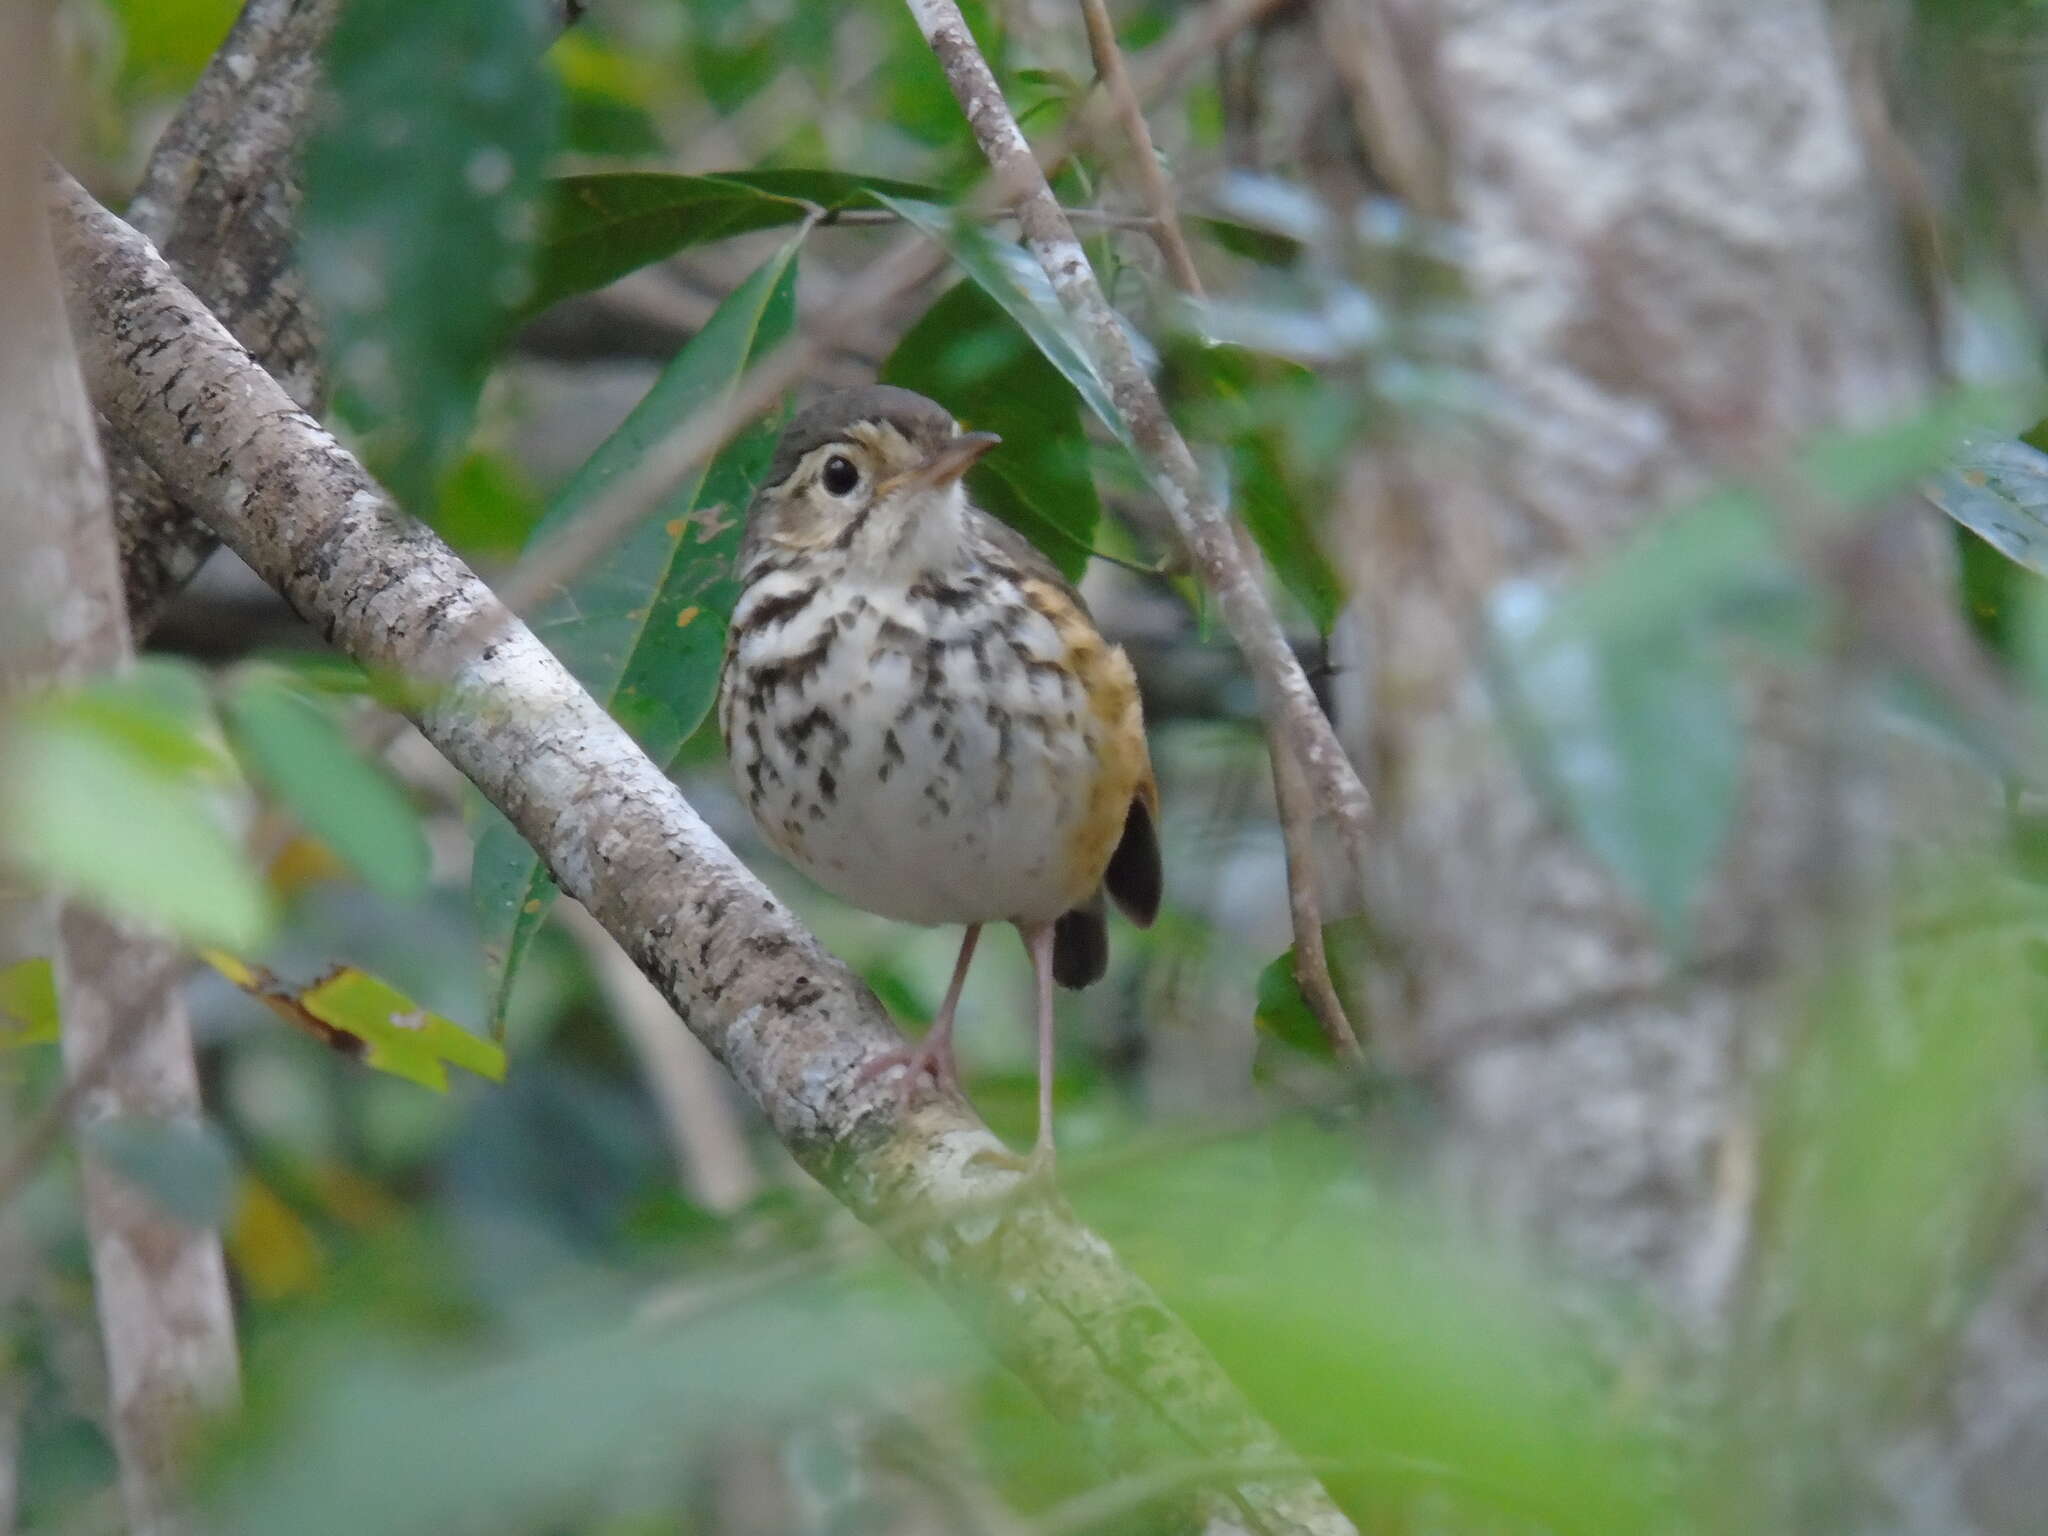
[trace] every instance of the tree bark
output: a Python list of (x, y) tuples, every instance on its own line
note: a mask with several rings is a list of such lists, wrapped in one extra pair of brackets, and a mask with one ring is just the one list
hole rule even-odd
[[(1891, 213), (1867, 164), (1823, 5), (1722, 0), (1564, 0), (1538, 7), (1464, 0), (1387, 0), (1427, 68), (1413, 95), (1436, 111), (1451, 200), (1466, 228), (1486, 369), (1498, 391), (1482, 466), (1411, 442), (1357, 467), (1348, 504), (1356, 653), (1368, 679), (1344, 722), (1349, 746), (1369, 768), (1379, 814), (1368, 870), (1370, 913), (1397, 960), (1378, 976), (1371, 1014), (1398, 1031), (1390, 1049), (1433, 1062), (1445, 1109), (1438, 1163), (1456, 1197), (1507, 1238), (1551, 1257), (1594, 1287), (1644, 1292), (1698, 1342), (1717, 1339), (1738, 1299), (1756, 1219), (1753, 1077), (1771, 1050), (1770, 990), (1826, 908), (1816, 828), (1851, 828), (1850, 860), (1882, 862), (1897, 820), (1854, 821), (1858, 785), (1827, 774), (1824, 709), (1757, 692), (1737, 832), (1702, 904), (1694, 964), (1676, 968), (1607, 874), (1539, 802), (1508, 755), (1475, 652), (1487, 598), (1506, 580), (1548, 581), (1588, 569), (1677, 499), (1726, 474), (1772, 465), (1818, 428), (1878, 426), (1923, 404), (1935, 380), (1926, 323), (1910, 296)], [(2018, 1530), (1973, 1504), (1973, 1479), (1994, 1479), (2006, 1510), (2048, 1508), (2048, 1442), (2022, 1405), (2039, 1402), (2048, 1265), (2035, 1242), (1985, 1304), (1954, 1392), (1983, 1417), (1915, 1468), (1938, 1472), (1872, 1519), (1872, 1529)], [(1888, 795), (1930, 766), (1910, 753), (1863, 765)], [(1938, 558), (1908, 563), (1917, 594), (1942, 608)], [(1992, 808), (1989, 784), (1963, 779), (1958, 824)]]
[[(321, 52), (340, 10), (341, 0), (251, 0), (157, 144), (130, 207), (130, 223), (157, 244), (168, 261), (300, 404), (317, 412), (324, 395), (320, 334), (296, 267), (296, 216), (301, 194), (295, 160), (315, 103)], [(174, 500), (118, 430), (109, 435), (109, 459), (131, 625), (144, 634), (217, 544), (211, 530)]]
[[(54, 942), (66, 1069), (81, 1145), (86, 1230), (111, 1384), (110, 1422), (131, 1529), (153, 1535), (180, 1529), (176, 1457), (195, 1413), (223, 1406), (235, 1393), (236, 1349), (219, 1235), (186, 1228), (159, 1213), (97, 1155), (92, 1128), (114, 1118), (197, 1119), (197, 1079), (174, 951), (160, 939), (124, 929), (80, 904), (70, 904), (43, 938)], [(15, 7), (0, 22), (0, 179), (0, 205), (12, 209), (0, 246), (0, 464), (0, 614), (6, 615), (5, 683), (15, 690), (78, 680), (125, 664), (129, 645), (107, 485), (89, 404), (65, 321), (38, 185), (40, 77), (33, 66), (46, 55), (38, 7)]]

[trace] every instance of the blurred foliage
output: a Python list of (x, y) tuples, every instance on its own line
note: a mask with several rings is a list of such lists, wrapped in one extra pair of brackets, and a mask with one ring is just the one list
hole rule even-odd
[[(1338, 1075), (1293, 981), (1263, 761), (1243, 684), (1179, 686), (1208, 655), (1173, 587), (1103, 567), (1168, 559), (1115, 402), (1010, 224), (963, 211), (980, 163), (954, 100), (905, 8), (892, 0), (616, 0), (550, 44), (518, 5), (352, 0), (329, 59), (332, 111), (307, 157), (306, 266), (326, 313), (342, 418), (403, 500), (486, 566), (546, 544), (853, 276), (907, 226), (945, 246), (955, 279), (916, 299), (880, 369), (1005, 440), (975, 471), (974, 493), (1171, 655), (1149, 661), (1171, 890), (1157, 929), (1117, 929), (1111, 977), (1061, 1010), (1062, 1185), (1081, 1212), (1186, 1320), (1365, 1530), (1425, 1533), (1846, 1529), (1864, 1493), (1842, 1447), (1941, 1390), (1947, 1351), (2016, 1232), (2043, 1141), (2042, 821), (2015, 782), (2012, 856), (1903, 874), (1903, 901), (1783, 1006), (1782, 1062), (1726, 1152), (1757, 1170), (1759, 1223), (1718, 1363), (1641, 1306), (1485, 1247), (1445, 1213), (1441, 1181), (1415, 1152), (1437, 1111), (1437, 1079), (1390, 1056), (1366, 1082)], [(247, 1353), (247, 1409), (208, 1439), (204, 1530), (642, 1536), (656, 1532), (1173, 1532), (1194, 1466), (1114, 1479), (765, 1137), (709, 1113), (724, 1086), (650, 1052), (584, 929), (542, 925), (554, 888), (516, 832), (415, 752), (365, 753), (358, 720), (404, 685), (284, 647), (209, 668), (169, 661), (13, 705), (0, 736), (0, 833), (9, 865), (214, 950), (190, 986), (209, 1121), (115, 1120), (96, 1149), (167, 1216), (225, 1228)], [(1819, 665), (1845, 611), (1807, 542), (1919, 485), (1966, 530), (1962, 597), (2037, 700), (2048, 679), (2041, 442), (2010, 438), (2028, 400), (1968, 390), (1924, 417), (1813, 445), (1786, 485), (1728, 485), (1674, 510), (1574, 578), (1483, 593), (1489, 684), (1525, 773), (1678, 953), (1741, 807), (1745, 679)], [(1312, 81), (1239, 41), (1151, 110), (1212, 298), (1196, 307), (1164, 292), (1143, 230), (1084, 220), (1081, 235), (1182, 424), (1264, 555), (1304, 650), (1333, 629), (1346, 599), (1346, 471), (1360, 446), (1427, 438), (1457, 445), (1488, 407), (1459, 231), (1405, 208), (1332, 141), (1345, 114), (1288, 125)], [(746, 838), (705, 719), (720, 655), (739, 520), (775, 433), (774, 416), (744, 434), (535, 616), (548, 641), (728, 837)], [(1959, 183), (1947, 241), (1969, 310), (2038, 206), (2026, 70), (2042, 6), (1921, 3), (1893, 9), (1905, 126), (1940, 143)], [(4, 1193), (41, 1266), (3, 1341), (23, 1394), (23, 1528), (89, 1527), (115, 1481), (69, 1154)], [(518, 324), (637, 272), (711, 293), (685, 346), (552, 482), (526, 455), (542, 411), (516, 399)], [(75, 0), (85, 140), (120, 185), (233, 14), (223, 0)], [(1033, 1114), (1024, 966), (1014, 946), (988, 943), (966, 995), (961, 1048), (973, 1098), (1002, 1134), (1028, 1136)], [(1077, 123), (1091, 66), (1066, 13), (973, 5), (968, 20), (1038, 143)], [(744, 842), (781, 895), (912, 1025), (931, 1016), (955, 943), (837, 908)], [(46, 957), (0, 968), (0, 1069), (23, 1106), (56, 1093), (57, 985)], [(1058, 187), (1078, 209), (1129, 210), (1114, 143), (1083, 135)], [(1361, 923), (1325, 931), (1345, 996), (1400, 997)], [(1142, 0), (1115, 9), (1127, 48), (1164, 37), (1188, 8)], [(722, 1192), (701, 1178), (715, 1156), (742, 1174)]]
[(541, 63), (543, 8), (536, 0), (355, 1), (344, 8), (324, 60), (331, 101), (306, 150), (302, 249), (307, 279), (323, 311), (338, 410), (367, 437), (371, 465), (403, 502), (426, 511), (440, 474), (462, 448), (487, 371), (515, 313), (533, 290), (528, 261), (538, 224), (539, 177), (556, 129), (554, 82)]

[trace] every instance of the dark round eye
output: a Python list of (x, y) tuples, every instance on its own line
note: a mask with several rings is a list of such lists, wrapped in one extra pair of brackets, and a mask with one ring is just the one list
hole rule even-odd
[(857, 467), (845, 456), (834, 456), (827, 461), (822, 471), (822, 483), (827, 491), (836, 496), (843, 496), (849, 493), (858, 485), (860, 477)]

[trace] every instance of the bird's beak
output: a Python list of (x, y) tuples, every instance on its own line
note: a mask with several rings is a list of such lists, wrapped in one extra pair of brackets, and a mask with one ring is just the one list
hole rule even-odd
[(902, 486), (922, 488), (947, 486), (960, 479), (972, 465), (1001, 442), (999, 435), (987, 432), (967, 432), (954, 437), (901, 479)]

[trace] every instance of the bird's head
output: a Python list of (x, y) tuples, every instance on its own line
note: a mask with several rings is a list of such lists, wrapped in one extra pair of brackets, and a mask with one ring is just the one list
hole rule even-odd
[(843, 551), (851, 564), (879, 565), (938, 553), (958, 542), (967, 506), (960, 478), (1001, 439), (987, 432), (966, 432), (945, 408), (914, 392), (886, 385), (834, 393), (803, 411), (785, 428), (766, 476), (748, 512), (742, 565), (770, 548)]

